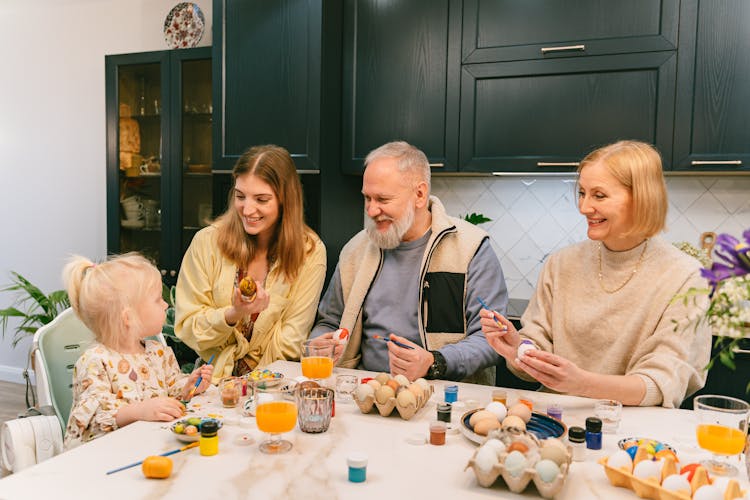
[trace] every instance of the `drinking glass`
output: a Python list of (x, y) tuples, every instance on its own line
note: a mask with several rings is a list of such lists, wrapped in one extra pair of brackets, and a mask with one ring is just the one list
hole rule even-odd
[(289, 452), (292, 448), (292, 443), (281, 438), (280, 434), (292, 431), (297, 423), (297, 406), (295, 402), (293, 385), (284, 384), (274, 388), (259, 389), (256, 395), (257, 401), (255, 412), (257, 426), (261, 432), (268, 433), (269, 437), (260, 444), (259, 448), (261, 452), (268, 454), (279, 454)]
[(710, 474), (730, 476), (738, 474), (737, 468), (728, 463), (724, 459), (742, 452), (746, 440), (748, 420), (750, 413), (750, 404), (739, 399), (718, 395), (699, 395), (694, 400), (694, 410), (698, 419), (696, 431), (697, 440), (700, 447), (714, 454), (714, 459), (701, 462)]
[(353, 401), (353, 394), (357, 387), (358, 383), (358, 378), (356, 375), (342, 374), (336, 376), (336, 398), (342, 402), (348, 402)]
[(329, 378), (333, 373), (335, 341), (331, 339), (324, 339), (317, 338), (302, 342), (301, 359), (301, 363), (302, 373), (305, 377), (319, 381)]
[(332, 413), (334, 395), (334, 391), (330, 389), (321, 387), (315, 388), (305, 388), (300, 390), (297, 401), (298, 403), (298, 417), (300, 430), (307, 433), (317, 433), (326, 432), (330, 424)]
[(242, 380), (237, 377), (226, 377), (221, 379), (219, 384), (221, 401), (223, 406), (227, 408), (235, 408), (239, 403), (242, 386)]

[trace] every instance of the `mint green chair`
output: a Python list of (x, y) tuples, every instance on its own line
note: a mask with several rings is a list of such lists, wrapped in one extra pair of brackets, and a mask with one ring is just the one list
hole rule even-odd
[(95, 339), (94, 335), (78, 318), (72, 308), (67, 308), (51, 322), (38, 329), (34, 336), (33, 345), (37, 391), (40, 406), (52, 405), (54, 409), (64, 434), (72, 404), (72, 374), (74, 366), (77, 360)]

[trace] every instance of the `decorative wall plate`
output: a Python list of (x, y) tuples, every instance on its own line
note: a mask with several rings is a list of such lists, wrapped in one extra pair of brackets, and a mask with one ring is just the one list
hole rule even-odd
[(177, 49), (195, 47), (201, 39), (205, 28), (205, 17), (198, 5), (191, 2), (181, 2), (171, 9), (165, 20), (163, 29), (166, 43), (172, 49)]

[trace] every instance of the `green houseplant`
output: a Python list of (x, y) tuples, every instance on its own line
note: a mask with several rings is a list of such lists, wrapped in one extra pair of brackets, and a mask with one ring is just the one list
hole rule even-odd
[(168, 345), (172, 348), (183, 373), (189, 373), (193, 371), (195, 361), (198, 356), (195, 352), (180, 339), (176, 335), (174, 331), (175, 311), (175, 286), (168, 286), (163, 284), (162, 296), (168, 305), (166, 312), (165, 322), (162, 328), (162, 332)]
[(475, 225), (478, 225), (486, 222), (490, 222), (492, 219), (488, 218), (480, 213), (473, 213), (469, 214), (466, 214), (463, 219)]
[(25, 338), (33, 336), (40, 327), (49, 323), (60, 313), (70, 305), (68, 295), (65, 290), (56, 290), (47, 295), (38, 287), (34, 285), (19, 273), (11, 272), (12, 282), (0, 290), (4, 292), (16, 292), (16, 297), (10, 308), (0, 309), (0, 324), (4, 339), (10, 318), (17, 318), (21, 320), (20, 324), (16, 327), (12, 342), (13, 348)]

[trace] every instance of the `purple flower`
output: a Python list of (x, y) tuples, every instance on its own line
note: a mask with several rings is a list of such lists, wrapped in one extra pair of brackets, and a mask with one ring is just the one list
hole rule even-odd
[(744, 243), (729, 234), (722, 233), (717, 237), (715, 253), (722, 262), (714, 262), (710, 269), (702, 269), (701, 273), (709, 282), (712, 288), (710, 296), (712, 296), (718, 284), (724, 280), (736, 276), (742, 276), (750, 273), (750, 228), (743, 232)]

